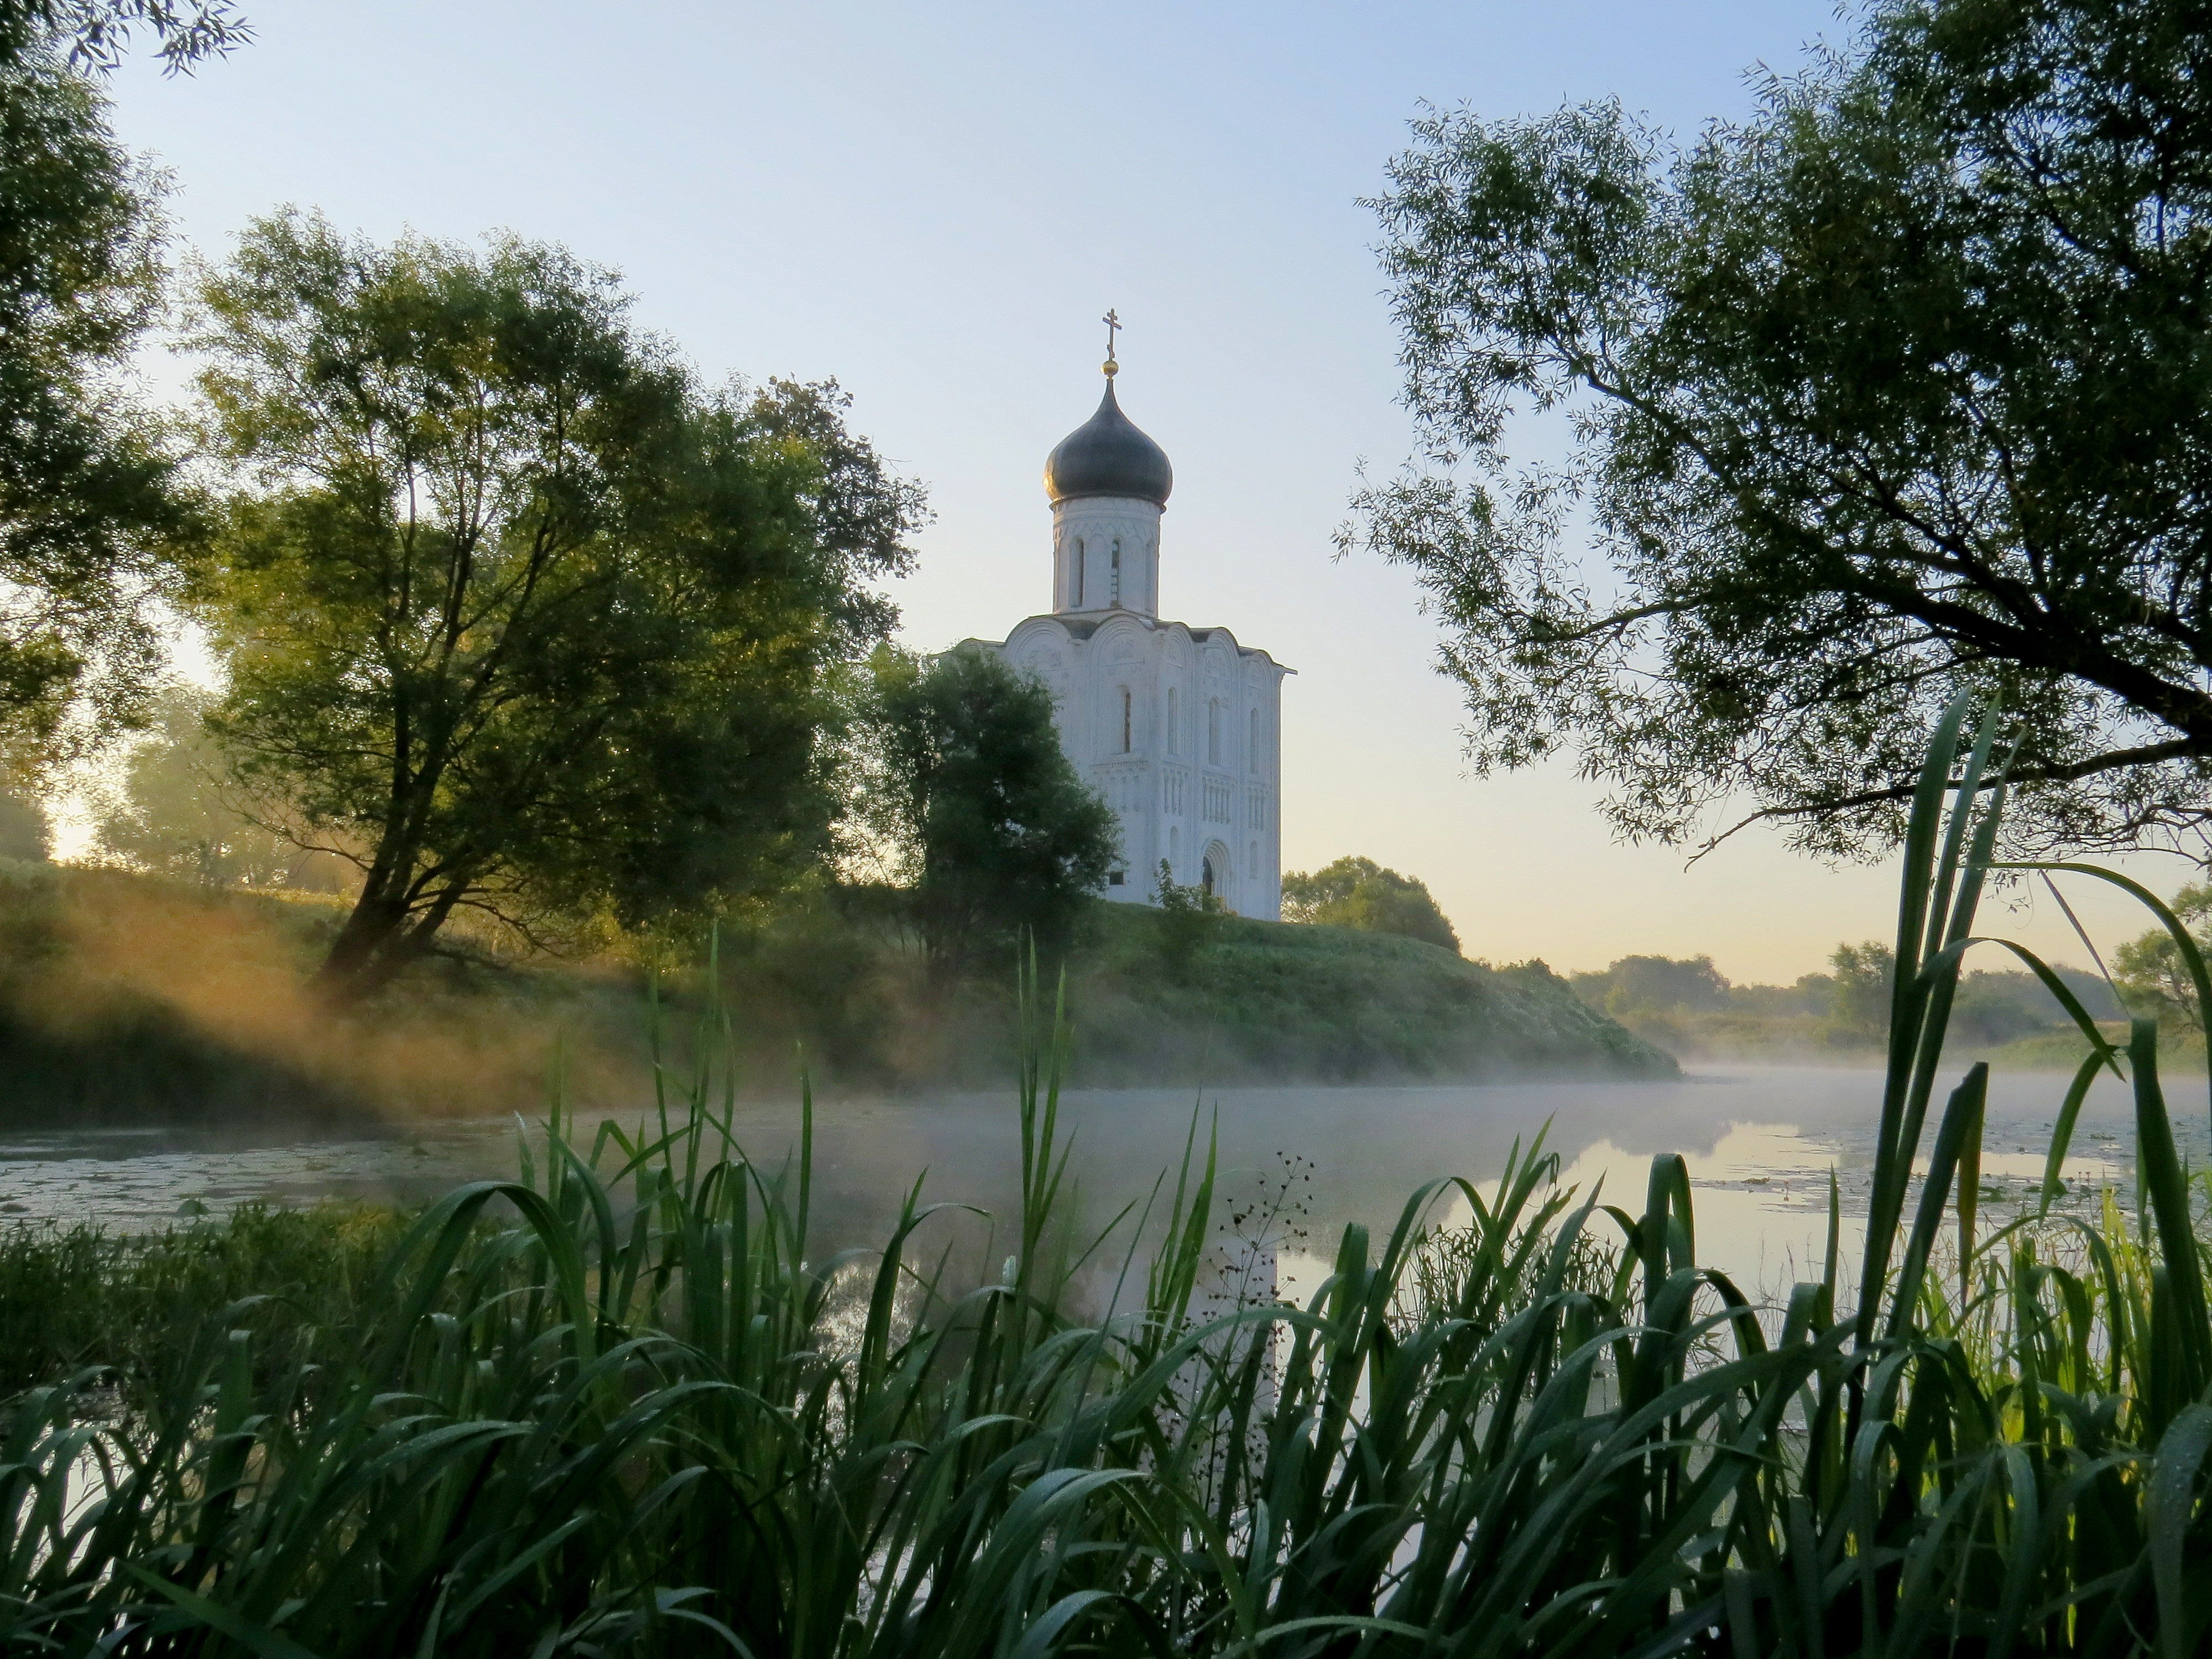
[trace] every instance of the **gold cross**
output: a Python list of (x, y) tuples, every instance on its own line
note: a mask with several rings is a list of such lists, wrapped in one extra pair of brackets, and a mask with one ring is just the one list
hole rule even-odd
[(1115, 356), (1115, 337), (1121, 326), (1116, 309), (1110, 308), (1101, 319), (1109, 328), (1109, 341), (1108, 364), (1114, 364)]

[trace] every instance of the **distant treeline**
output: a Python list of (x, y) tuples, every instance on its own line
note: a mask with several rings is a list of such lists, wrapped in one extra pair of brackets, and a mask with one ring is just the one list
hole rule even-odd
[[(1680, 1056), (1854, 1054), (1875, 1050), (1887, 1040), (1893, 962), (1888, 945), (1839, 944), (1831, 956), (1829, 972), (1806, 974), (1790, 985), (1735, 984), (1705, 955), (1680, 959), (1647, 954), (1621, 957), (1601, 972), (1578, 972), (1567, 976), (1577, 996), (1651, 1042)], [(2071, 1030), (2072, 1021), (2050, 992), (2028, 971), (1969, 971), (1961, 981), (1951, 1022), (1952, 1041), (1966, 1047), (1986, 1049)], [(2093, 1018), (2101, 1022), (2124, 1018), (2128, 1011), (2100, 974), (2062, 965), (2056, 969)], [(2119, 988), (2130, 1004), (2150, 1011), (2124, 978)]]

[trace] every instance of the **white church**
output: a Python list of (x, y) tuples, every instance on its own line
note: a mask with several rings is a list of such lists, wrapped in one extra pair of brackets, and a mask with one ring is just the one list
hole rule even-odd
[(1178, 884), (1200, 887), (1240, 915), (1278, 920), (1280, 911), (1280, 684), (1289, 672), (1262, 650), (1241, 646), (1225, 627), (1194, 627), (1159, 616), (1160, 528), (1174, 478), (1166, 453), (1119, 410), (1109, 336), (1104, 394), (1096, 413), (1051, 451), (1044, 479), (1054, 520), (1053, 609), (1021, 622), (1003, 642), (982, 642), (1045, 682), (1054, 694), (1060, 738), (1070, 759), (1120, 817), (1122, 855), (1105, 889), (1109, 900), (1149, 902), (1164, 860)]

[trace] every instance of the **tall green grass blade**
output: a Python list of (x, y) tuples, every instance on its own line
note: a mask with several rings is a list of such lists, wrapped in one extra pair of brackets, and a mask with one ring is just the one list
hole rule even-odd
[(2196, 1397), (2212, 1379), (2212, 1336), (2186, 1182), (2177, 1154), (2157, 1071), (2157, 1024), (2151, 1019), (2133, 1021), (2130, 1054), (2136, 1102), (2139, 1181), (2155, 1222), (2162, 1266), (2169, 1279), (2172, 1318), (2166, 1329), (2153, 1328), (2151, 1340), (2156, 1346), (2172, 1346), (2184, 1396)]
[(1936, 864), (1944, 799), (1958, 756), (1959, 739), (1970, 701), (1964, 692), (1954, 697), (1938, 722), (1912, 800), (1904, 847), (1887, 1065), (1856, 1325), (1862, 1342), (1873, 1337), (1895, 1231), (1904, 1200), (1903, 1181), (1913, 1153), (1905, 1139), (1922, 1045), (1928, 989), (1922, 972), (1923, 954), (1938, 936), (1943, 920), (1932, 913), (1931, 902), (1936, 889)]
[(2080, 1064), (2063, 1098), (2046, 1154), (2037, 1210), (2039, 1218), (2047, 1217), (2052, 1200), (2063, 1190), (2061, 1174), (2086, 1097), (2097, 1076), (2110, 1063), (2106, 1054), (2094, 1049)]
[(1914, 1224), (1901, 1261), (1897, 1285), (1892, 1296), (1888, 1335), (1900, 1336), (1914, 1315), (1930, 1253), (1938, 1236), (1951, 1188), (1970, 1137), (1978, 1136), (1987, 1094), (1989, 1068), (1986, 1062), (1976, 1062), (1951, 1097), (1939, 1126)]
[(2202, 1596), (2192, 1609), (2185, 1572), (2191, 1533), (2201, 1530), (2195, 1522), (2200, 1479), (2206, 1456), (2212, 1452), (2212, 1406), (2191, 1404), (2170, 1425), (2162, 1437), (2150, 1472), (2146, 1508), (2157, 1610), (2157, 1642), (2162, 1659), (2183, 1659), (2200, 1652), (2205, 1619)]
[[(2200, 1029), (2212, 1030), (2212, 974), (2201, 947), (2175, 912), (2142, 884), (2120, 872), (2092, 865), (2066, 862), (2041, 862), (2001, 866), (1997, 867), (2027, 869), (2085, 875), (2107, 883), (2130, 893), (2151, 911), (2172, 939), (2189, 975), (2197, 1002)], [(2208, 1086), (2212, 1088), (2212, 1073), (2208, 1074)]]

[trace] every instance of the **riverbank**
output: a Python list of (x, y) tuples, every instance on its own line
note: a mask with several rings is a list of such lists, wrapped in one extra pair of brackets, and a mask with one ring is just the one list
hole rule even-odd
[[(833, 894), (722, 934), (714, 976), (695, 965), (651, 977), (637, 956), (612, 952), (578, 959), (495, 952), (428, 964), (365, 1009), (339, 1013), (311, 994), (307, 977), (343, 912), (323, 896), (208, 891), (121, 872), (9, 863), (0, 875), (0, 1124), (254, 1121), (305, 1115), (335, 1123), (535, 1111), (557, 1060), (572, 1099), (627, 1109), (650, 1091), (653, 1055), (684, 1071), (701, 1023), (726, 1020), (741, 1091), (781, 1096), (801, 1066), (826, 1083), (881, 1091), (1002, 1085), (1014, 1066), (1012, 965), (946, 984), (933, 979), (878, 901)], [(1221, 917), (1179, 930), (1151, 908), (1098, 905), (1079, 933), (1066, 962), (1073, 1083), (1095, 1087), (1675, 1075), (1674, 1061), (1582, 1002), (1540, 963), (1496, 968), (1393, 936)]]

